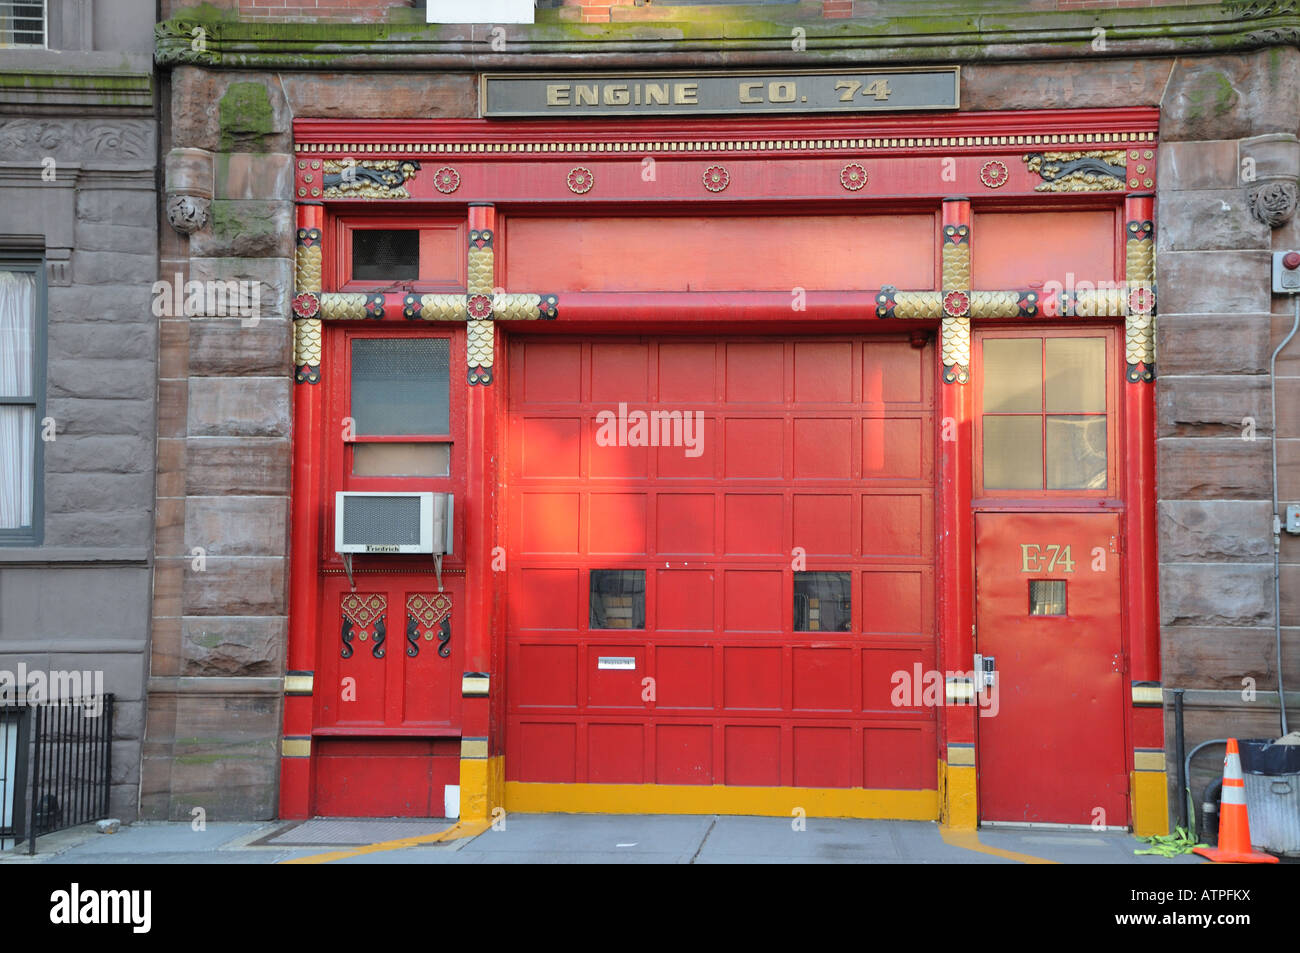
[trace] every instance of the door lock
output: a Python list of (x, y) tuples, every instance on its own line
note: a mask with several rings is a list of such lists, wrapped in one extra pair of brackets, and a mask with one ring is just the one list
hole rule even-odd
[(976, 653), (974, 657), (975, 679), (977, 689), (981, 689), (994, 686), (996, 682), (996, 661), (994, 656), (987, 656)]

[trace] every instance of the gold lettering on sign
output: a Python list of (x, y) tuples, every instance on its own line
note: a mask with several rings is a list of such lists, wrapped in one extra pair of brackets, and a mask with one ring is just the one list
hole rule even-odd
[(569, 104), (570, 87), (566, 84), (546, 85), (546, 98), (547, 106), (564, 106)]
[(667, 105), (669, 101), (669, 83), (647, 83), (645, 86), (645, 101), (647, 105), (654, 104)]
[[(1021, 573), (1030, 573), (1042, 571), (1053, 572), (1059, 567), (1064, 572), (1073, 574), (1075, 563), (1071, 557), (1071, 545), (1049, 544), (1040, 545), (1020, 543), (1022, 554)], [(1040, 560), (1045, 560), (1046, 564), (1042, 565)]]
[(604, 103), (607, 105), (627, 105), (630, 101), (630, 94), (627, 86), (623, 84), (616, 84), (612, 85), (607, 85), (604, 90)]
[(675, 104), (685, 105), (698, 104), (698, 83), (680, 83), (675, 85)]
[(598, 92), (598, 86), (594, 84), (592, 85), (576, 85), (574, 91), (574, 105), (596, 105), (599, 99)]
[(744, 103), (762, 103), (762, 97), (753, 95), (751, 91), (762, 86), (762, 82), (743, 82), (739, 84), (739, 102)]
[(796, 98), (796, 90), (795, 83), (786, 81), (774, 81), (769, 84), (768, 93), (769, 101), (775, 103), (783, 103), (794, 102)]

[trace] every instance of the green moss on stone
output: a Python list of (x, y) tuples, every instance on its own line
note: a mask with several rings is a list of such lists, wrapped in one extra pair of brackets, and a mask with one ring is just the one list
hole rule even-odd
[(249, 82), (237, 82), (231, 84), (220, 100), (219, 109), (220, 146), (223, 151), (269, 151), (265, 139), (274, 133), (271, 104), (265, 87), (259, 83)]

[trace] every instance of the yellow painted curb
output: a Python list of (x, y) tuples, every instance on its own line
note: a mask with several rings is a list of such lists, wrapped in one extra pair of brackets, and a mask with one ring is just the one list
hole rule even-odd
[(280, 864), (322, 864), (353, 857), (477, 836), (489, 827), (488, 821), (462, 821), (444, 830), (431, 834), (385, 841), (343, 850), (311, 855), (306, 857), (281, 861)]
[(946, 827), (940, 827), (941, 837), (946, 844), (975, 852), (991, 855), (1028, 864), (1057, 864), (1060, 862), (985, 845), (980, 842), (978, 832), (970, 830), (958, 830)]

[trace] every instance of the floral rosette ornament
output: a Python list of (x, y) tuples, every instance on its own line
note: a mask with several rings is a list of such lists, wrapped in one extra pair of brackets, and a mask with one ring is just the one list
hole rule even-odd
[(844, 189), (851, 191), (859, 191), (866, 185), (868, 177), (865, 169), (857, 163), (845, 165), (840, 174), (840, 182)]
[(943, 298), (943, 307), (946, 314), (953, 317), (957, 317), (966, 314), (969, 308), (969, 297), (965, 292), (959, 291), (951, 291)]
[(568, 175), (567, 179), (568, 189), (577, 194), (586, 194), (594, 185), (594, 176), (590, 169), (582, 167), (575, 167)]
[(990, 189), (996, 189), (1006, 184), (1009, 175), (1007, 167), (1002, 161), (990, 160), (983, 165), (980, 174), (981, 182)]
[(471, 320), (487, 320), (491, 319), (493, 311), (491, 298), (487, 295), (477, 294), (469, 297), (467, 304), (467, 310)]
[(727, 188), (729, 181), (729, 173), (723, 166), (712, 166), (705, 170), (703, 177), (703, 183), (706, 189), (712, 192), (720, 192)]
[(292, 309), (296, 317), (304, 319), (314, 318), (318, 315), (320, 307), (319, 298), (315, 293), (303, 292), (295, 296), (292, 303)]
[(454, 193), (459, 187), (461, 181), (459, 173), (451, 167), (443, 167), (436, 171), (434, 177), (434, 186), (440, 193), (447, 194)]

